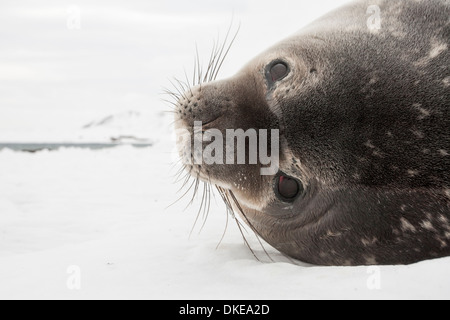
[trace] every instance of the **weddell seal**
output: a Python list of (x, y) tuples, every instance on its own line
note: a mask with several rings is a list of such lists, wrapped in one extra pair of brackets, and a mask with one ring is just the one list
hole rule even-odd
[[(177, 94), (175, 125), (178, 132), (189, 132), (193, 137), (179, 140), (180, 155), (191, 159), (184, 166), (191, 176), (217, 188), (227, 204), (256, 234), (284, 254), (308, 263), (320, 265), (350, 265), (407, 264), (450, 255), (450, 0), (359, 0), (351, 3), (321, 18), (286, 40), (281, 42), (257, 57), (233, 77), (220, 81), (215, 80), (220, 62), (217, 54), (213, 55), (206, 75), (197, 74), (198, 81), (183, 93)], [(224, 161), (202, 161), (202, 151), (216, 160), (225, 153)], [(261, 141), (266, 142), (265, 157), (261, 157)], [(279, 137), (279, 154), (273, 154), (277, 143)], [(240, 146), (235, 140), (244, 131)], [(272, 157), (272, 166), (262, 159)], [(243, 146), (245, 155), (238, 155)], [(200, 152), (196, 135), (200, 137)], [(269, 168), (264, 175), (262, 168)]]

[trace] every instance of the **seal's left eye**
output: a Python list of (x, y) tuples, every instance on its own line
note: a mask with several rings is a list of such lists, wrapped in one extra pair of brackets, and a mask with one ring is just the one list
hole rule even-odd
[(270, 70), (270, 74), (273, 82), (278, 81), (284, 78), (288, 74), (289, 70), (286, 64), (282, 63), (277, 63), (273, 65)]
[(277, 194), (281, 199), (282, 200), (286, 202), (293, 202), (297, 197), (303, 190), (303, 189), (300, 183), (295, 179), (291, 177), (289, 177), (285, 175), (281, 175), (277, 177), (276, 186), (276, 192)]

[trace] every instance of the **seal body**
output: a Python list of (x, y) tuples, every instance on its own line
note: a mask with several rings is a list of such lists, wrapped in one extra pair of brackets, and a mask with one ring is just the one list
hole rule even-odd
[[(235, 76), (226, 80), (209, 82), (191, 89), (179, 100), (176, 121), (177, 127), (191, 130), (195, 121), (203, 121), (203, 131), (213, 128), (225, 133), (226, 129), (280, 129), (279, 173), (272, 176), (261, 176), (260, 165), (199, 164), (186, 166), (192, 175), (218, 187), (227, 202), (257, 234), (278, 250), (292, 257), (312, 264), (332, 265), (406, 264), (450, 255), (450, 0), (358, 0), (330, 13), (257, 57)], [(280, 183), (285, 183), (284, 176), (297, 183), (293, 198), (280, 197)], [(378, 26), (371, 27), (370, 19), (378, 19)], [(187, 145), (180, 145), (181, 153)]]

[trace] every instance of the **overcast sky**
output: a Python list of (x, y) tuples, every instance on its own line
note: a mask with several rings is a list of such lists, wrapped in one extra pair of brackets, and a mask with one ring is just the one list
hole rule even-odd
[(234, 16), (235, 24), (241, 23), (241, 31), (219, 77), (230, 76), (264, 49), (288, 36), (324, 13), (348, 1), (346, 0), (276, 0), (229, 0), (225, 1), (197, 0), (135, 0), (81, 1), (48, 0), (32, 1), (2, 0), (0, 4), (0, 141), (2, 132), (6, 130), (26, 130), (46, 126), (56, 126), (71, 120), (102, 114), (106, 115), (127, 110), (162, 110), (167, 107), (161, 101), (162, 88), (169, 85), (168, 79), (174, 76), (183, 76), (185, 68), (189, 75), (193, 67), (196, 42), (205, 61), (215, 40), (225, 34)]

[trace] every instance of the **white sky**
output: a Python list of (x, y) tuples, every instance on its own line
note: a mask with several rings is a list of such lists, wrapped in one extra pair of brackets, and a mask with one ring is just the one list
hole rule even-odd
[[(170, 85), (168, 79), (174, 76), (183, 77), (185, 68), (189, 75), (194, 65), (195, 43), (199, 46), (200, 55), (206, 59), (218, 34), (224, 37), (234, 14), (234, 20), (241, 23), (241, 32), (219, 76), (230, 76), (264, 49), (288, 36), (324, 13), (348, 1), (346, 0), (297, 0), (293, 1), (243, 0), (212, 1), (200, 0), (183, 1), (179, 0), (155, 0), (63, 1), (59, 0), (23, 1), (2, 0), (0, 4), (0, 141), (2, 132), (14, 129), (17, 133), (38, 128), (56, 127), (76, 121), (85, 121), (89, 118), (130, 110), (162, 110), (167, 107), (161, 100), (162, 88)], [(69, 30), (70, 16), (76, 16), (76, 10), (80, 10), (80, 29)]]

